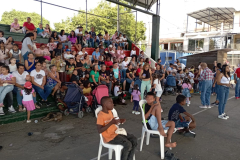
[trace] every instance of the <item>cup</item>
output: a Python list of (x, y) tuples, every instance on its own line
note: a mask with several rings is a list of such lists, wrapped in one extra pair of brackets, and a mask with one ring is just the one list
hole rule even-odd
[[(118, 120), (119, 118), (120, 117), (115, 117), (115, 120)], [(120, 123), (116, 124), (119, 125), (120, 125)]]

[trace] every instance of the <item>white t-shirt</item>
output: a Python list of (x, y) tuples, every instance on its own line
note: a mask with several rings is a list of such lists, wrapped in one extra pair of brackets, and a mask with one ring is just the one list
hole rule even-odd
[(9, 65), (10, 72), (13, 72), (17, 70), (17, 65), (16, 64), (14, 65), (9, 64), (8, 67)]
[(190, 72), (189, 71), (189, 75), (192, 80), (194, 78), (194, 74)]
[(154, 84), (156, 84), (155, 91), (162, 91), (161, 82), (157, 79), (155, 79), (153, 83)]
[(24, 90), (21, 90), (21, 92), (23, 96), (22, 102), (23, 101), (32, 101), (33, 99), (32, 92), (33, 94), (34, 90), (33, 88), (32, 91), (28, 96)]
[(82, 61), (84, 58), (84, 54), (85, 55), (89, 54), (85, 51), (85, 54), (82, 53), (84, 52), (81, 51), (77, 53), (80, 55), (83, 55), (81, 58)]
[(12, 74), (15, 78), (16, 76), (16, 83), (21, 84), (19, 85), (24, 85), (26, 82), (26, 76), (30, 74), (26, 71), (25, 71), (20, 75), (18, 71), (14, 71)]
[(125, 41), (128, 39), (123, 37), (122, 40)]
[(76, 37), (78, 34), (82, 34), (82, 31), (79, 31), (79, 29), (76, 29), (75, 31)]
[(24, 39), (22, 45), (22, 49), (21, 50), (22, 56), (25, 55), (26, 52), (30, 52), (31, 51), (28, 47), (28, 45), (33, 46), (33, 44), (32, 40), (28, 37)]
[(67, 36), (65, 35), (62, 36), (60, 35), (57, 36), (59, 37), (61, 41), (63, 41), (67, 40)]
[(136, 55), (136, 51), (132, 50), (130, 56), (135, 55)]
[(64, 57), (66, 59), (74, 58), (75, 57), (71, 54), (66, 54), (65, 52)]
[(119, 94), (118, 95), (119, 87), (120, 86), (115, 86), (114, 89), (114, 96), (118, 96)]
[(0, 41), (1, 41), (5, 42), (3, 43), (6, 44), (6, 38), (4, 37), (0, 37)]
[(37, 84), (42, 85), (43, 79), (45, 75), (45, 72), (42, 70), (41, 69), (38, 73), (36, 70), (32, 70), (34, 71), (31, 71), (30, 76), (35, 78), (34, 79), (34, 80)]
[(182, 63), (180, 63), (180, 67), (183, 69), (181, 70), (185, 69), (186, 66)]
[[(127, 62), (123, 61), (122, 64), (122, 69), (127, 69), (127, 65), (129, 64), (128, 60)], [(126, 67), (125, 68), (125, 66), (126, 66)]]

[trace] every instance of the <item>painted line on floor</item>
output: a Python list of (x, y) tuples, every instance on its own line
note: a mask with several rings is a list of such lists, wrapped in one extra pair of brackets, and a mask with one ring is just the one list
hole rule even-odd
[[(205, 111), (209, 109), (204, 109), (202, 110), (197, 112), (191, 115), (196, 115)], [(103, 157), (109, 154), (108, 153), (108, 152), (105, 153), (100, 156)], [(235, 98), (235, 96), (231, 96), (233, 97), (228, 98), (228, 100)], [(97, 157), (94, 158), (90, 160), (97, 160), (99, 158)], [(138, 140), (142, 139), (140, 138), (142, 137), (138, 138)]]

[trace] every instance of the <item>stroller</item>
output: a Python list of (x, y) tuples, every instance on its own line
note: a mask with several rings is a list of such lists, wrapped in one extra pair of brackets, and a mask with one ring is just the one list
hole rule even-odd
[[(65, 96), (64, 101), (67, 105), (68, 108), (64, 111), (64, 115), (67, 116), (71, 113), (72, 114), (77, 114), (79, 118), (82, 118), (84, 114), (82, 110), (85, 105), (86, 105), (85, 100), (85, 98), (82, 93), (82, 89), (77, 85), (73, 83), (66, 83), (68, 88), (67, 92)], [(89, 107), (87, 107), (86, 110), (86, 112), (91, 112), (91, 108)]]
[(176, 93), (176, 80), (174, 76), (170, 74), (167, 78), (166, 81), (166, 83), (164, 89), (164, 93), (162, 94), (167, 95), (169, 94), (167, 93), (173, 94), (175, 97)]
[(99, 107), (97, 106), (101, 104), (101, 101), (102, 97), (107, 96), (109, 96), (108, 89), (109, 88), (105, 85), (99, 85), (92, 91), (93, 97), (92, 110), (94, 111)]

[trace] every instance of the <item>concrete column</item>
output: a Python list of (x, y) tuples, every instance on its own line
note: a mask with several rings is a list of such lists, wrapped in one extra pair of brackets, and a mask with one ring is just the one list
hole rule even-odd
[(217, 62), (223, 64), (226, 62), (227, 58), (227, 52), (225, 51), (218, 51), (217, 56)]
[(171, 44), (172, 43), (168, 42), (168, 50), (171, 50)]
[(160, 16), (156, 15), (153, 15), (152, 18), (152, 39), (151, 54), (151, 58), (155, 60), (156, 61), (159, 57), (159, 39), (160, 23)]

